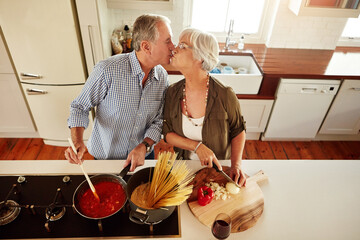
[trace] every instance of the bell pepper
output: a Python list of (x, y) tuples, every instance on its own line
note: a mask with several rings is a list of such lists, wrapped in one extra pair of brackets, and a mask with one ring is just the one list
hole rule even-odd
[(214, 193), (212, 189), (211, 188), (206, 186), (203, 186), (198, 189), (198, 203), (202, 206), (204, 206), (210, 203), (214, 197)]

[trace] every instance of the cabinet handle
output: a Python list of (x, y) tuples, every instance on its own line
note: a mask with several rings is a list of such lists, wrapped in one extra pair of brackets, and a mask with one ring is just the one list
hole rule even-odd
[(360, 88), (358, 87), (354, 87), (352, 88), (351, 89), (351, 90), (358, 91), (360, 91)]
[(36, 95), (47, 94), (48, 92), (46, 90), (36, 89), (31, 88), (33, 89), (31, 89), (27, 88), (26, 91), (28, 95)]
[(38, 74), (24, 73), (22, 73), (20, 74), (23, 80), (32, 79), (38, 79), (42, 78), (42, 76)]
[(301, 91), (308, 92), (316, 92), (317, 88), (305, 87), (301, 89), (303, 90)]
[(90, 43), (92, 56), (93, 63), (93, 67), (96, 63), (95, 48), (94, 44), (93, 33), (93, 27), (90, 25), (88, 25), (88, 30)]

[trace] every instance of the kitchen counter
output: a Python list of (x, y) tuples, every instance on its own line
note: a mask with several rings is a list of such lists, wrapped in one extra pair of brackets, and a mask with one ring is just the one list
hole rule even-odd
[[(360, 47), (338, 47), (334, 50), (295, 49), (272, 48), (268, 48), (263, 44), (245, 44), (244, 50), (238, 50), (234, 45), (227, 51), (223, 50), (224, 44), (220, 43), (221, 54), (229, 55), (235, 55), (245, 53), (252, 52), (263, 72), (263, 82), (257, 95), (236, 95), (241, 99), (274, 99), (277, 86), (280, 78), (303, 78), (307, 79), (311, 78), (320, 79), (356, 79), (360, 80)], [(169, 74), (181, 74), (169, 65), (163, 66), (168, 70)]]
[[(326, 239), (359, 239), (360, 233), (360, 206), (359, 202), (360, 196), (360, 189), (358, 185), (360, 181), (360, 161), (338, 160), (307, 160), (303, 161), (297, 160), (280, 161), (276, 160), (243, 160), (243, 166), (246, 173), (251, 176), (262, 169), (268, 176), (270, 180), (260, 185), (264, 195), (265, 203), (264, 212), (254, 227), (240, 233), (232, 233), (228, 239)], [(81, 174), (81, 170), (78, 166), (70, 164), (64, 160), (52, 160), (50, 161), (0, 161), (0, 175), (28, 175)], [(191, 213), (186, 203), (180, 206), (181, 220), (181, 239), (214, 239), (209, 229), (198, 221)], [(124, 160), (88, 160), (83, 164), (89, 174), (104, 173), (118, 173), (122, 168)], [(195, 171), (201, 169), (200, 163), (196, 161), (188, 161), (188, 165)], [(156, 161), (148, 160), (143, 167), (137, 169), (154, 165)], [(229, 165), (231, 161), (221, 161), (223, 165)]]

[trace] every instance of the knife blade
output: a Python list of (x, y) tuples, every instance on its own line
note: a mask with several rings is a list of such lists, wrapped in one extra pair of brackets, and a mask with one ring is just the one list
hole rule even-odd
[(234, 180), (223, 171), (218, 168), (217, 165), (216, 166), (213, 162), (213, 167), (216, 171), (220, 173), (229, 181), (233, 183), (239, 188), (241, 188)]

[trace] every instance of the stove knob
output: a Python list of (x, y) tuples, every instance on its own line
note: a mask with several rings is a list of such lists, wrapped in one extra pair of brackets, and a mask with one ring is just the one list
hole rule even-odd
[(63, 179), (64, 184), (65, 183), (69, 183), (71, 180), (72, 179), (68, 176), (64, 176)]
[(26, 182), (26, 178), (23, 176), (19, 176), (17, 180), (17, 182), (21, 184), (21, 183), (25, 183)]

